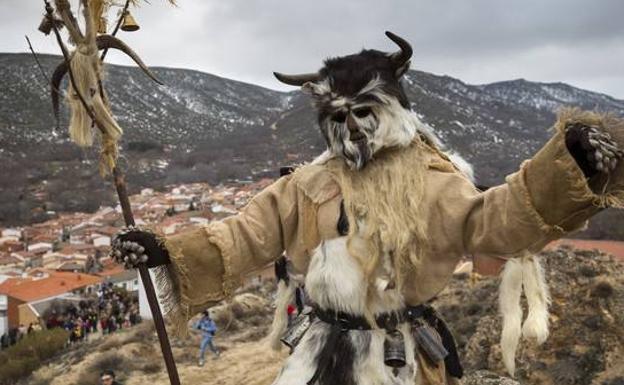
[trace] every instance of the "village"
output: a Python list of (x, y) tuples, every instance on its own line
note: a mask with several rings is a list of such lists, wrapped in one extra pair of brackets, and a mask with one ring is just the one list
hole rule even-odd
[[(27, 226), (1, 229), (0, 238), (0, 337), (10, 330), (45, 323), (42, 317), (52, 306), (60, 303), (77, 304), (109, 287), (120, 288), (139, 297), (140, 282), (136, 270), (126, 270), (108, 257), (111, 241), (114, 235), (123, 225), (121, 207), (101, 207), (96, 213), (58, 213), (55, 219)], [(236, 213), (253, 196), (271, 183), (271, 179), (262, 179), (256, 182), (235, 182), (214, 187), (202, 183), (170, 186), (161, 192), (145, 189), (130, 198), (137, 225), (152, 227), (166, 235), (181, 231), (190, 226), (205, 224)], [(141, 315), (149, 316), (149, 311), (146, 304), (141, 304)]]
[[(75, 304), (101, 291), (103, 287), (117, 287), (143, 299), (140, 303), (141, 316), (151, 318), (148, 306), (141, 289), (140, 280), (136, 270), (126, 270), (108, 257), (111, 241), (117, 231), (124, 226), (121, 207), (104, 206), (94, 213), (57, 213), (55, 219), (22, 227), (1, 228), (0, 239), (0, 336), (12, 329), (45, 323), (41, 316), (55, 303)], [(205, 224), (235, 214), (257, 193), (272, 183), (272, 179), (264, 178), (257, 181), (234, 181), (212, 187), (205, 183), (198, 183), (169, 186), (160, 192), (146, 187), (138, 194), (131, 196), (131, 203), (137, 225), (150, 227), (165, 235), (171, 235), (192, 226)], [(624, 242), (594, 240), (566, 239), (552, 243), (548, 248), (566, 245), (588, 250), (596, 249), (614, 256), (624, 262)], [(272, 276), (272, 267), (268, 266), (263, 270), (251, 273), (245, 282), (252, 283)], [(472, 272), (473, 263), (468, 259), (457, 267), (456, 274)], [(497, 275), (498, 265), (494, 265), (489, 275)]]
[[(151, 381), (160, 385), (167, 383), (158, 355), (157, 343), (151, 322), (141, 322), (152, 317), (137, 270), (127, 270), (109, 259), (111, 240), (124, 225), (120, 206), (105, 206), (92, 213), (54, 213), (54, 219), (26, 226), (0, 228), (0, 336), (4, 338), (1, 350), (18, 342), (24, 334), (36, 333), (23, 341), (37, 341), (36, 336), (57, 337), (66, 341), (56, 342), (55, 358), (39, 368), (27, 381), (56, 385), (64, 383), (95, 383), (102, 367), (110, 368), (113, 353), (106, 350), (110, 344), (119, 344), (119, 355), (133, 354), (139, 348), (150, 353), (129, 368), (116, 364), (111, 367), (132, 385)], [(244, 277), (243, 286), (229, 302), (217, 306), (211, 310), (222, 329), (217, 344), (226, 351), (223, 358), (208, 366), (206, 372), (198, 370), (195, 357), (197, 346), (196, 339), (176, 339), (174, 353), (182, 376), (188, 380), (209, 373), (219, 384), (226, 367), (236, 362), (253, 361), (262, 376), (246, 377), (255, 371), (238, 370), (242, 383), (265, 384), (278, 373), (280, 360), (271, 355), (259, 354), (267, 349), (262, 339), (268, 334), (274, 309), (272, 305), (275, 288), (273, 264)], [(162, 234), (169, 235), (235, 214), (255, 195), (272, 183), (273, 179), (266, 178), (255, 181), (232, 181), (214, 186), (203, 183), (166, 186), (161, 192), (146, 188), (129, 198), (137, 224), (154, 229)], [(496, 326), (488, 325), (488, 330), (501, 328), (496, 313), (496, 279), (501, 265), (476, 256), (466, 256), (456, 267), (452, 288), (442, 293), (437, 305), (459, 335), (459, 346), (470, 368), (479, 368), (482, 352), (471, 342), (483, 338), (480, 323), (497, 322)], [(545, 252), (553, 292), (555, 315), (561, 305), (561, 296), (593, 290), (594, 281), (584, 276), (578, 278), (577, 268), (585, 274), (596, 269), (596, 279), (607, 276), (617, 280), (624, 258), (624, 241), (564, 239), (550, 244)], [(581, 285), (572, 292), (564, 289), (568, 270)], [(559, 347), (555, 342), (544, 349), (522, 353), (549, 356)], [(586, 305), (575, 307), (582, 318), (593, 300), (589, 296)], [(555, 341), (569, 329), (554, 325)], [(71, 359), (73, 352), (84, 352), (86, 358)], [(43, 329), (60, 331), (57, 335), (36, 332)], [(469, 378), (491, 375), (477, 371), (470, 374)], [(612, 375), (611, 364), (606, 365), (603, 375)], [(469, 315), (455, 311), (462, 303)], [(487, 293), (486, 305), (476, 304)], [(489, 368), (502, 373), (501, 364)], [(532, 361), (525, 357), (521, 360), (525, 366)], [(494, 362), (501, 362), (500, 356), (495, 356)]]

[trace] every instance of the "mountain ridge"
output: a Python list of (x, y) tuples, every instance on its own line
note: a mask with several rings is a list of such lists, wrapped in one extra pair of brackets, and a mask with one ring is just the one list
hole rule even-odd
[[(325, 148), (316, 124), (316, 116), (308, 96), (298, 91), (280, 91), (195, 70), (150, 67), (167, 86), (157, 87), (135, 67), (107, 64), (105, 82), (115, 116), (125, 130), (121, 143), (121, 166), (127, 170), (129, 186), (135, 193), (141, 187), (159, 187), (169, 184), (203, 181), (211, 183), (258, 178), (264, 176), (277, 177), (279, 165), (310, 160)], [(547, 128), (553, 124), (557, 108), (571, 106), (608, 111), (624, 117), (624, 101), (604, 94), (577, 88), (561, 82), (545, 83), (517, 79), (486, 84), (471, 85), (450, 76), (411, 70), (404, 76), (404, 86), (414, 111), (433, 128), (447, 146), (463, 155), (475, 166), (478, 184), (493, 185), (504, 182), (504, 176), (516, 170), (524, 159), (528, 159), (550, 137)], [(50, 99), (40, 70), (30, 53), (0, 54), (0, 162), (15, 171), (0, 177), (0, 223), (15, 224), (45, 219), (47, 211), (93, 211), (101, 204), (114, 202), (111, 185), (96, 174), (97, 150), (80, 149), (69, 141), (66, 130), (55, 132)], [(61, 60), (60, 56), (44, 54), (38, 57), (48, 74)], [(591, 237), (618, 237), (610, 225), (599, 225)], [(67, 127), (67, 108), (62, 106), (61, 127)]]

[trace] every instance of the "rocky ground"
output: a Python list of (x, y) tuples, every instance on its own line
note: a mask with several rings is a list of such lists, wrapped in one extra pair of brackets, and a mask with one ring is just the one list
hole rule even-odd
[[(516, 379), (523, 384), (558, 385), (624, 385), (624, 264), (617, 262), (610, 256), (592, 251), (574, 251), (567, 248), (560, 248), (556, 250), (542, 253), (544, 266), (552, 297), (550, 338), (541, 346), (535, 346), (523, 341), (518, 349)], [(501, 323), (497, 311), (497, 279), (484, 279), (474, 282), (468, 277), (457, 277), (438, 301), (438, 307), (456, 333), (464, 365), (468, 371), (487, 370), (501, 374), (505, 374), (498, 342), (500, 338)]]
[[(500, 337), (500, 320), (497, 314), (497, 279), (457, 276), (435, 302), (455, 333), (467, 373), (462, 385), (516, 385), (520, 384), (561, 385), (624, 385), (624, 266), (603, 253), (560, 249), (542, 254), (553, 300), (551, 311), (551, 336), (545, 344), (538, 347), (523, 341), (518, 351), (516, 380), (506, 378), (500, 355), (498, 341)], [(219, 360), (209, 360), (202, 369), (195, 365), (199, 336), (194, 334), (185, 339), (173, 339), (173, 350), (183, 384), (230, 385), (268, 385), (276, 375), (287, 353), (272, 353), (264, 339), (268, 331), (272, 314), (270, 299), (272, 291), (271, 284), (237, 295), (231, 303), (221, 305), (214, 310), (221, 329), (216, 340), (223, 353)], [(79, 346), (34, 373), (24, 384), (41, 385), (97, 385), (97, 375), (103, 368), (114, 368), (125, 385), (151, 384), (156, 385), (168, 384), (167, 376), (160, 358), (155, 334), (148, 323), (132, 330)]]

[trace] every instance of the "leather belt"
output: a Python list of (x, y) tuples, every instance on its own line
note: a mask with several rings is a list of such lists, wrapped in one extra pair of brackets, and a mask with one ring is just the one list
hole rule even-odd
[(326, 323), (339, 326), (343, 330), (369, 330), (379, 328), (389, 330), (393, 330), (400, 324), (407, 322), (411, 323), (420, 318), (421, 319), (427, 314), (430, 307), (425, 305), (409, 306), (395, 312), (382, 313), (376, 317), (376, 325), (371, 325), (366, 318), (362, 316), (358, 316), (342, 312), (329, 309), (323, 309), (318, 306), (314, 305), (314, 314), (321, 320)]

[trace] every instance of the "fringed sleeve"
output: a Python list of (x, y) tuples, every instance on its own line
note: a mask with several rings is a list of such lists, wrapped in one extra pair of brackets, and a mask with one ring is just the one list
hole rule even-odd
[(306, 197), (300, 193), (296, 183), (291, 183), (290, 177), (284, 177), (260, 193), (237, 215), (169, 237), (163, 241), (170, 255), (171, 264), (157, 269), (157, 283), (165, 311), (174, 324), (178, 333), (185, 334), (187, 319), (231, 295), (240, 285), (242, 276), (248, 272), (262, 267), (276, 259), (281, 255), (285, 247), (296, 242), (302, 230), (300, 224), (305, 214), (300, 212)]
[[(319, 207), (335, 198), (340, 192), (337, 185), (330, 175), (319, 166), (303, 166), (293, 174), (283, 177), (254, 197), (239, 214), (166, 238), (162, 240), (170, 255), (171, 263), (157, 269), (157, 283), (166, 314), (175, 325), (177, 334), (186, 333), (186, 324), (189, 318), (231, 295), (240, 286), (243, 275), (263, 267), (277, 259), (285, 249), (297, 269), (305, 270), (311, 250), (317, 247), (320, 241), (319, 220)], [(326, 218), (321, 215), (321, 221), (327, 222)]]
[(540, 151), (531, 159), (523, 163), (520, 170), (506, 178), (507, 184), (496, 187), (483, 193), (470, 213), (467, 221), (470, 237), (465, 242), (471, 252), (506, 256), (514, 256), (524, 250), (531, 252), (538, 252), (548, 243), (569, 233), (584, 228), (588, 219), (602, 209), (609, 207), (623, 208), (624, 186), (624, 162), (607, 178), (602, 176), (588, 180), (585, 176), (568, 150), (565, 143), (565, 127), (568, 123), (579, 122), (583, 124), (598, 126), (613, 136), (620, 145), (624, 147), (624, 126), (620, 120), (604, 115), (572, 109), (561, 111), (554, 127), (554, 135)]
[(620, 162), (616, 170), (607, 178), (587, 180), (566, 147), (563, 129), (569, 121), (601, 126), (620, 146), (624, 146), (624, 125), (621, 120), (598, 114), (569, 110), (561, 113), (555, 127), (554, 135), (532, 159), (524, 162), (519, 171), (507, 177), (505, 183), (482, 192), (476, 189), (472, 182), (455, 170), (449, 162), (437, 155), (429, 163), (429, 169), (425, 178), (425, 191), (421, 210), (413, 215), (424, 215), (427, 225), (427, 249), (420, 267), (415, 268), (404, 290), (408, 304), (416, 304), (428, 300), (441, 291), (448, 281), (458, 261), (462, 256), (473, 255), (499, 258), (503, 260), (537, 252), (550, 242), (585, 226), (588, 219), (605, 207), (623, 208), (624, 199), (624, 161)]
[(588, 219), (602, 209), (608, 207), (624, 208), (624, 159), (609, 176), (587, 179), (566, 147), (564, 127), (572, 121), (602, 127), (620, 146), (624, 146), (624, 122), (613, 117), (574, 110), (565, 110), (559, 116), (553, 136), (533, 158), (524, 162), (519, 171), (505, 178), (507, 183), (482, 192), (477, 191), (471, 183), (456, 172), (446, 170), (442, 167), (431, 167), (427, 179), (426, 206), (424, 210), (429, 217), (429, 232), (434, 239), (448, 239), (453, 244), (440, 247), (432, 240), (431, 245), (437, 255), (451, 254), (460, 255), (470, 254), (508, 258), (527, 252), (538, 252), (549, 242), (584, 227)]

